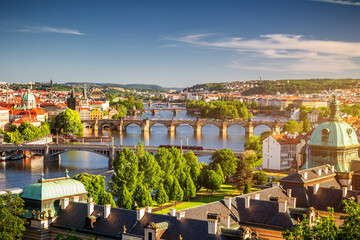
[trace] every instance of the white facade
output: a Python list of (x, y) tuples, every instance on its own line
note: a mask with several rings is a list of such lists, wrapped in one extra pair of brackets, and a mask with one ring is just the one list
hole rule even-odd
[(264, 139), (263, 144), (263, 161), (262, 168), (264, 169), (268, 169), (281, 170), (281, 160), (280, 162), (281, 156), (281, 146), (275, 139), (271, 134), (268, 138)]

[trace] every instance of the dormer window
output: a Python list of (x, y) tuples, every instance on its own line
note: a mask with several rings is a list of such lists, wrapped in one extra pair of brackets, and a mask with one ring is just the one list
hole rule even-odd
[(329, 136), (330, 132), (329, 129), (326, 128), (322, 130), (322, 142), (327, 142), (329, 140)]

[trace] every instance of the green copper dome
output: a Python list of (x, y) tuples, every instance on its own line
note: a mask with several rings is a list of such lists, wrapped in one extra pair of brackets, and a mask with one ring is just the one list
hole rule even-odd
[(22, 96), (22, 101), (36, 101), (35, 97), (34, 96), (30, 91), (30, 89), (28, 89), (26, 93)]
[(23, 198), (37, 200), (44, 200), (60, 198), (70, 196), (74, 196), (86, 193), (85, 186), (79, 181), (73, 179), (67, 178), (60, 178), (62, 179), (46, 180), (41, 179), (37, 183), (31, 184), (25, 187), (21, 196)]
[(339, 115), (339, 106), (340, 104), (334, 95), (334, 100), (330, 102), (331, 114), (327, 122), (325, 122), (316, 127), (311, 136), (311, 141), (310, 139), (309, 145), (313, 145), (335, 147), (346, 147), (359, 145), (356, 133), (352, 127), (341, 119)]

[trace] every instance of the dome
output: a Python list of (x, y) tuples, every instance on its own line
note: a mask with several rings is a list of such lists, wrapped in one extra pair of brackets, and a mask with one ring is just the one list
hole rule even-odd
[(26, 93), (22, 96), (22, 101), (36, 101), (35, 97), (34, 96), (30, 91), (30, 89), (28, 89)]
[(311, 136), (311, 141), (310, 139), (309, 145), (321, 146), (330, 147), (347, 147), (359, 145), (356, 133), (352, 127), (341, 119), (339, 115), (339, 106), (340, 104), (334, 95), (334, 100), (330, 103), (331, 113), (329, 120), (325, 122), (316, 127)]
[(62, 179), (42, 180), (36, 183), (32, 184), (25, 187), (21, 196), (22, 198), (38, 200), (44, 200), (53, 199), (71, 196), (77, 196), (82, 194), (86, 194), (85, 186), (79, 181), (73, 179), (67, 178), (60, 178)]

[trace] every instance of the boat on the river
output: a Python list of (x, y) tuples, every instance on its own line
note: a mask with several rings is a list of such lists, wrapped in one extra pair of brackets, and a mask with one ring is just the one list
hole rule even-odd
[(0, 161), (8, 161), (19, 160), (24, 158), (24, 154), (17, 152), (11, 152), (9, 153), (3, 152), (1, 156), (0, 157)]

